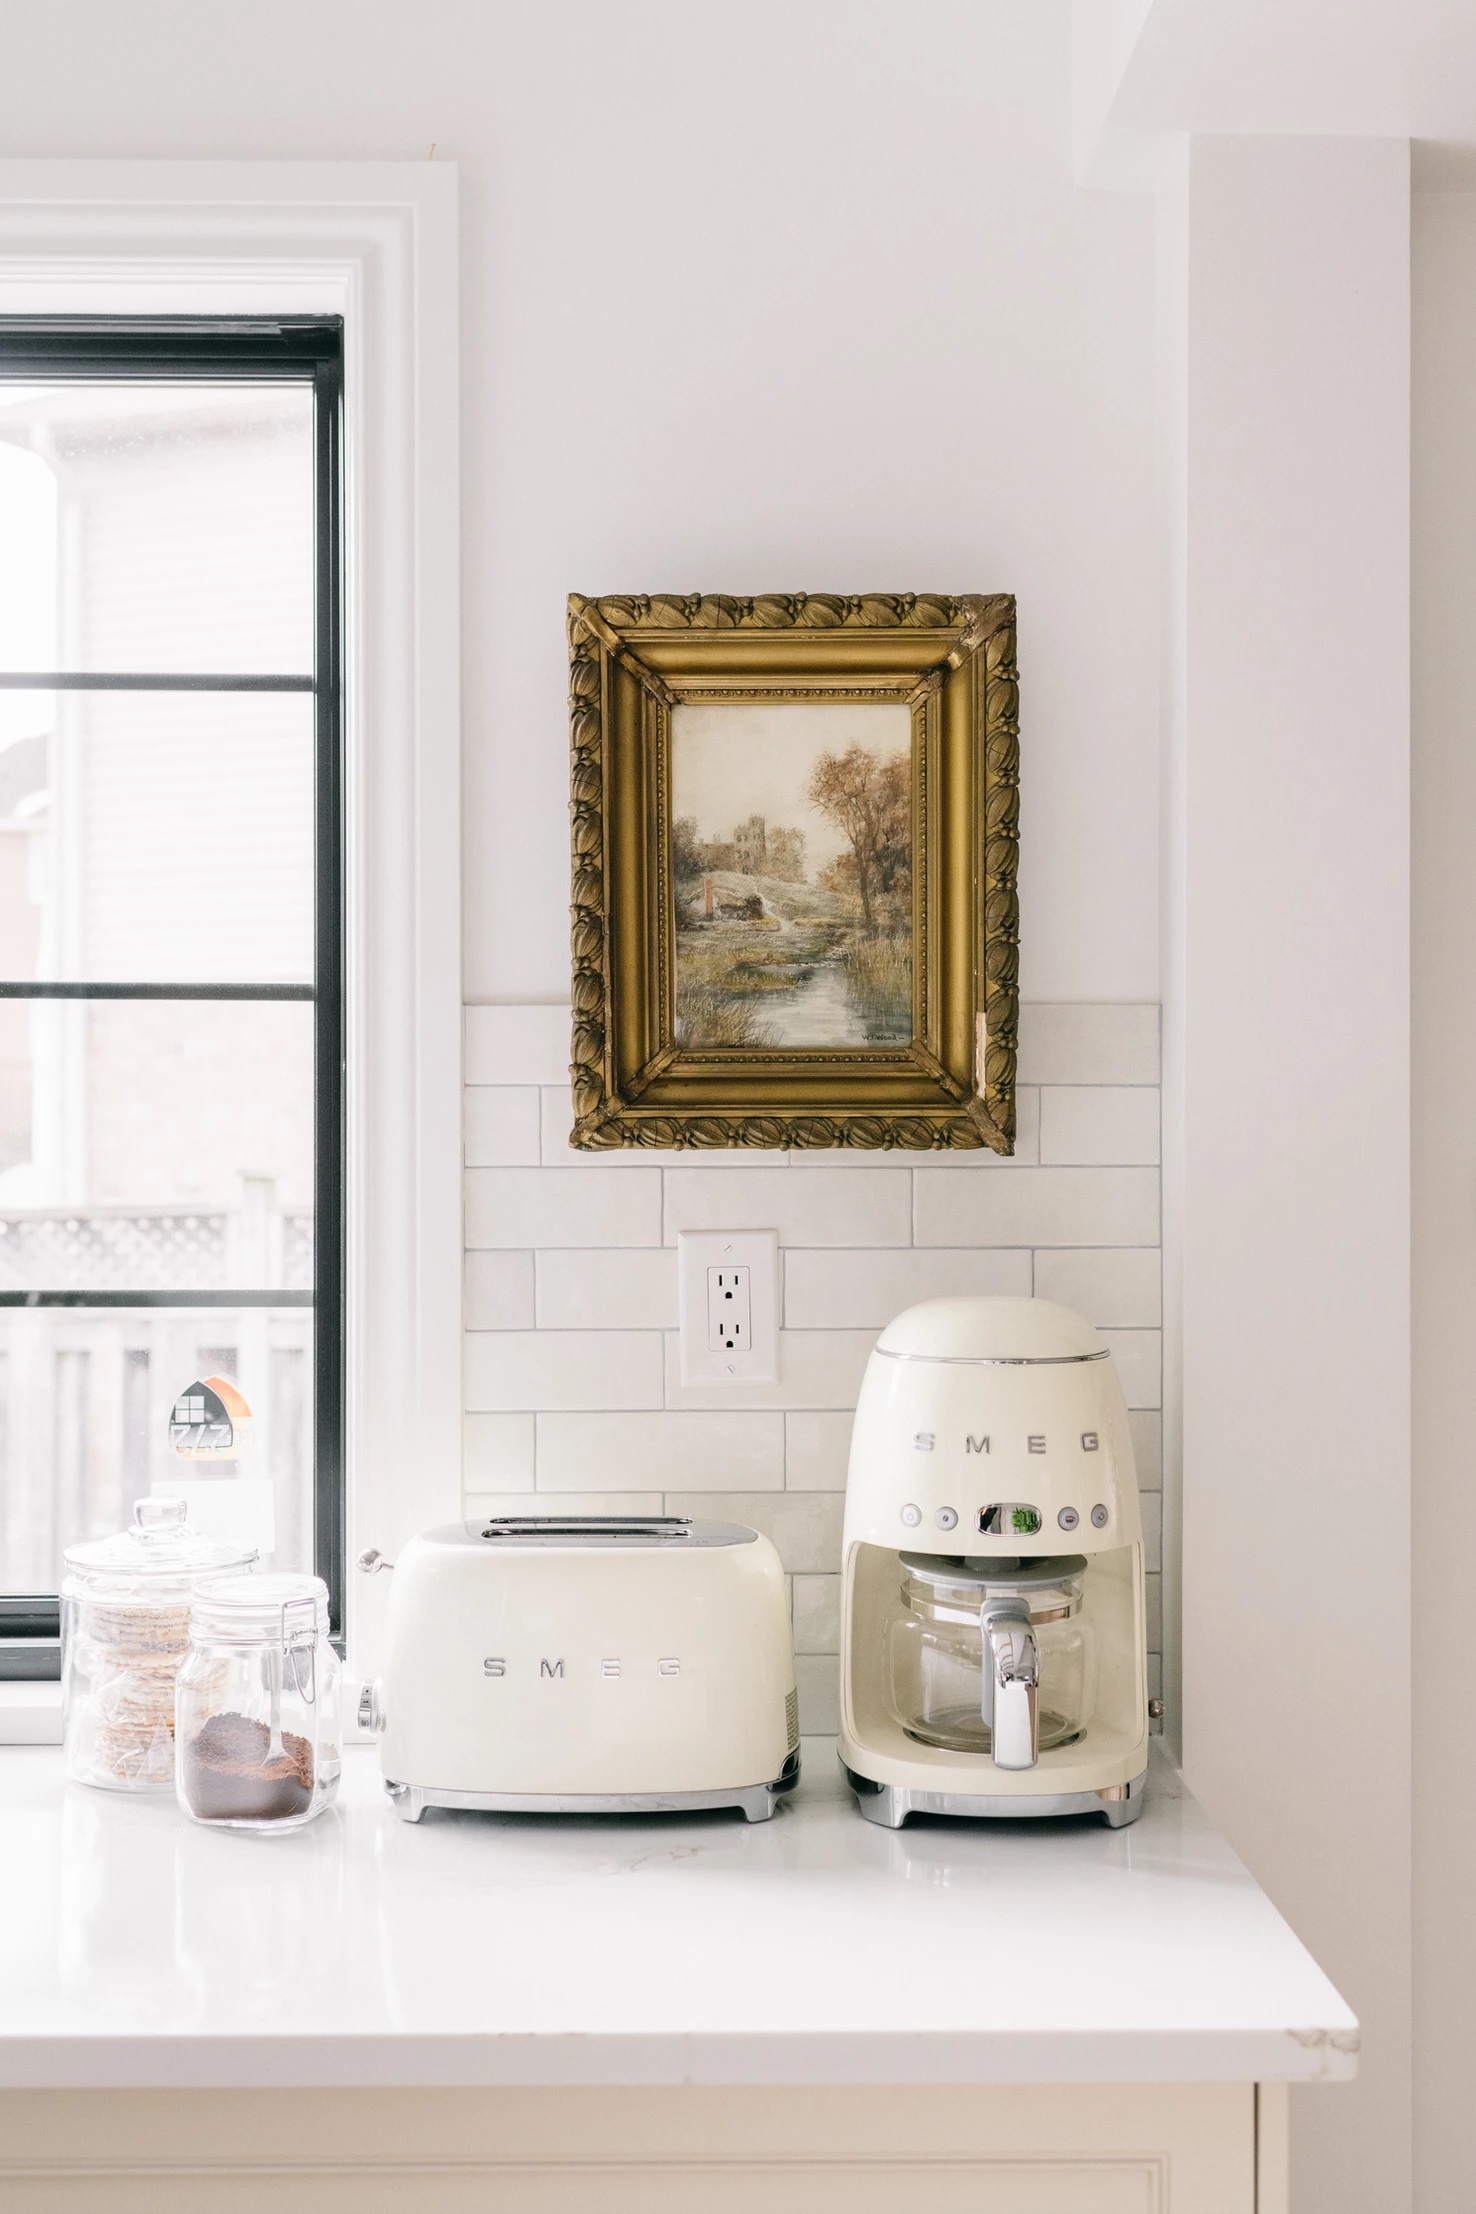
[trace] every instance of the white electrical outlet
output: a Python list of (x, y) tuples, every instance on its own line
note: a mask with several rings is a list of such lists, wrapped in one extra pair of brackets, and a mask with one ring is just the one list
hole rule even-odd
[(680, 1367), (682, 1384), (734, 1384), (776, 1382), (778, 1371), (778, 1233), (771, 1231), (678, 1233)]
[(750, 1270), (746, 1264), (709, 1266), (707, 1273), (708, 1310), (708, 1349), (712, 1352), (748, 1352), (752, 1337)]

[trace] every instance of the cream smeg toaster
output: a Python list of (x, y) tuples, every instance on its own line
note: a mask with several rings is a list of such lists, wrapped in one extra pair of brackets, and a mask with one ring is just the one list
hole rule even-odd
[(403, 1818), (416, 1822), (428, 1806), (510, 1811), (602, 1813), (739, 1807), (751, 1822), (766, 1819), (799, 1774), (797, 1703), (784, 1577), (773, 1544), (746, 1526), (678, 1517), (526, 1515), (454, 1523), (414, 1538), (393, 1566), (385, 1679), (366, 1693), (361, 1718), (378, 1727), (384, 1785)]

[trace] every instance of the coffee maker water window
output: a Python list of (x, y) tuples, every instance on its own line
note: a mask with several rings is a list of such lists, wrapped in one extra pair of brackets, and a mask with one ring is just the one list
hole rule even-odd
[(980, 1510), (978, 1524), (980, 1534), (1025, 1537), (1037, 1535), (1041, 1528), (1041, 1515), (1034, 1507), (1020, 1503), (994, 1503)]

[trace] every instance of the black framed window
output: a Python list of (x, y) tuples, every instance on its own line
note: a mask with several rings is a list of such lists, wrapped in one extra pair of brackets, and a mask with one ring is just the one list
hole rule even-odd
[(344, 1014), (341, 502), (342, 326), (339, 318), (260, 320), (0, 319), (0, 1676), (55, 1675), (62, 1549), (123, 1525), (139, 1495), (182, 1490), (201, 1526), (246, 1533), (277, 1566), (314, 1567), (328, 1582), (340, 1632), (344, 1541)]

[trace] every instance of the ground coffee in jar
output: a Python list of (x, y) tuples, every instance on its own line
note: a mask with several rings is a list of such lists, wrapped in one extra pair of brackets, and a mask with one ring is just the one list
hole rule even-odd
[(281, 1753), (273, 1758), (269, 1725), (234, 1712), (211, 1715), (183, 1749), (181, 1785), (190, 1811), (204, 1821), (276, 1821), (304, 1815), (312, 1804), (315, 1768), (314, 1751), (307, 1739), (292, 1731), (281, 1731)]

